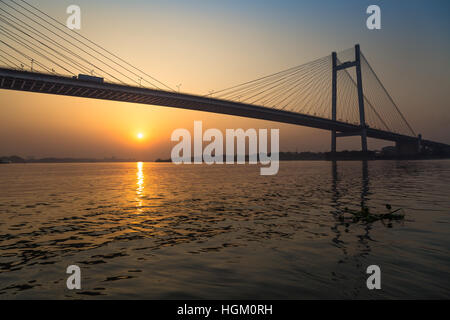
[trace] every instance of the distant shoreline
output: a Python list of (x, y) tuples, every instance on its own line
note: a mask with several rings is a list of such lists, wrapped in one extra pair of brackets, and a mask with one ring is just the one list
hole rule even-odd
[(108, 158), (102, 159), (80, 158), (60, 158), (52, 157), (37, 159), (25, 159), (18, 156), (12, 156), (8, 157), (0, 157), (0, 164), (17, 163), (94, 163), (117, 162), (135, 162), (140, 161), (135, 159), (122, 159)]
[[(421, 154), (409, 156), (399, 156), (392, 153), (388, 154), (381, 152), (370, 151), (366, 153), (363, 153), (359, 151), (342, 151), (335, 154), (328, 152), (279, 152), (279, 161), (310, 161), (349, 160), (414, 160), (449, 159), (450, 155), (439, 155)], [(0, 164), (19, 163), (108, 163), (141, 162), (170, 163), (172, 159), (161, 159), (159, 158), (155, 160), (145, 159), (136, 159), (132, 158), (128, 159), (110, 158), (99, 159), (91, 158), (65, 158), (49, 157), (37, 159), (26, 159), (19, 156), (2, 156), (0, 159)], [(248, 155), (246, 155), (246, 162), (248, 162)], [(223, 160), (225, 161), (225, 156)]]

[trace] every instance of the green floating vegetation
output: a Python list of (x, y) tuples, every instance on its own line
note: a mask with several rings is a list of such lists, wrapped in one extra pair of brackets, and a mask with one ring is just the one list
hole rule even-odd
[(365, 206), (361, 202), (361, 210), (352, 210), (344, 207), (344, 212), (338, 217), (342, 221), (349, 222), (350, 219), (354, 223), (360, 222), (371, 223), (378, 221), (382, 221), (387, 220), (391, 221), (394, 220), (403, 220), (406, 214), (402, 213), (397, 213), (404, 210), (401, 208), (393, 210), (390, 204), (386, 204), (386, 209), (390, 212), (378, 214), (370, 212), (369, 208)]

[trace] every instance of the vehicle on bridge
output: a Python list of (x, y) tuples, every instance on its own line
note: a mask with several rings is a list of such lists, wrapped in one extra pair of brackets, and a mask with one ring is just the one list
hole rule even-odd
[(79, 74), (78, 76), (78, 80), (94, 82), (98, 83), (102, 83), (104, 82), (104, 78), (100, 77), (93, 76), (84, 74)]

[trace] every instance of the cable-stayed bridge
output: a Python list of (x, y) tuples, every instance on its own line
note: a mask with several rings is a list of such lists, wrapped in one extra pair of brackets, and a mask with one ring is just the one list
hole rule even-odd
[(196, 95), (179, 92), (75, 31), (70, 30), (63, 24), (24, 0), (0, 0), (0, 89), (13, 90), (164, 106), (218, 113), (280, 122), (312, 127), (331, 131), (331, 150), (336, 152), (336, 138), (344, 136), (360, 135), (362, 151), (367, 151), (367, 137), (395, 141), (400, 154), (416, 154), (421, 148), (450, 149), (446, 144), (421, 139), (414, 131), (370, 65), (358, 46), (285, 70), (205, 95)]

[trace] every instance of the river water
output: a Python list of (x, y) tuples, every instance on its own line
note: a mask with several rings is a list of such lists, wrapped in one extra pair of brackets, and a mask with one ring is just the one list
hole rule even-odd
[[(0, 165), (0, 299), (50, 298), (65, 299), (119, 298), (172, 299), (337, 299), (450, 298), (450, 160), (428, 161), (345, 161), (336, 163), (321, 161), (281, 162), (279, 173), (274, 176), (260, 176), (258, 165), (176, 165), (165, 163), (19, 164)], [(359, 210), (362, 202), (374, 213), (385, 213), (387, 203), (406, 214), (403, 221), (363, 223), (344, 222), (337, 217), (346, 209)], [(81, 290), (68, 290), (66, 269), (70, 264), (81, 267)], [(378, 265), (381, 270), (381, 290), (368, 290), (366, 269), (370, 265)]]

